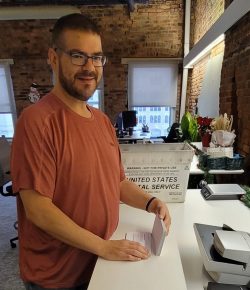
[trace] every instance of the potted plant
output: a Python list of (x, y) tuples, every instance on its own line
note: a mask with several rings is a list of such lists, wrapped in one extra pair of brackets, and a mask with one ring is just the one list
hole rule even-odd
[(191, 142), (197, 142), (198, 140), (198, 125), (196, 116), (193, 116), (189, 113), (191, 112), (186, 112), (183, 116), (181, 120), (181, 127), (182, 135), (183, 135), (182, 139)]
[(213, 131), (212, 136), (212, 143), (217, 147), (221, 146), (222, 147), (228, 147), (232, 146), (233, 143), (236, 136), (234, 133), (234, 130), (232, 130), (233, 119), (233, 115), (229, 118), (226, 113), (225, 114), (213, 119), (211, 123), (211, 127)]
[(209, 144), (211, 140), (211, 123), (213, 119), (208, 117), (204, 117), (198, 116), (197, 119), (198, 127), (198, 131), (201, 138), (203, 148), (204, 147), (209, 147)]

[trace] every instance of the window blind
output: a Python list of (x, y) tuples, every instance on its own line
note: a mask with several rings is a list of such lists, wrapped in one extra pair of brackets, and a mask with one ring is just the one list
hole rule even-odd
[(129, 63), (128, 72), (128, 81), (129, 103), (129, 107), (142, 106), (165, 106), (176, 107), (177, 93), (178, 65), (177, 63), (171, 63), (166, 61), (156, 62), (148, 61), (150, 62), (135, 62)]

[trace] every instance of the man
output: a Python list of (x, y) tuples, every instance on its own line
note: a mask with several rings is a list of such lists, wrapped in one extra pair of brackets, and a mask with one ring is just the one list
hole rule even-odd
[(103, 55), (100, 34), (97, 27), (92, 21), (80, 14), (72, 14), (63, 17), (57, 21), (53, 30), (52, 45), (47, 54), (55, 77), (55, 85), (51, 92), (35, 104), (24, 110), (18, 121), (13, 142), (11, 168), (14, 192), (18, 192), (18, 210), (20, 249), (20, 266), (21, 276), (25, 283), (26, 289), (86, 289), (98, 255), (109, 260), (123, 260), (136, 261), (148, 258), (149, 254), (143, 246), (135, 242), (124, 240), (108, 240), (117, 227), (120, 201), (135, 207), (159, 214), (169, 229), (170, 216), (164, 203), (144, 192), (137, 186), (126, 179), (121, 162), (119, 148), (113, 128), (108, 118), (102, 112), (87, 105), (87, 101), (94, 92), (101, 78), (106, 59)]

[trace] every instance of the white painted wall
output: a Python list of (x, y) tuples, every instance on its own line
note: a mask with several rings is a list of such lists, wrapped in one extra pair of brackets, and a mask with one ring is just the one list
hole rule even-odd
[(224, 52), (210, 59), (207, 64), (202, 85), (201, 93), (198, 99), (198, 114), (204, 117), (208, 116), (209, 117), (215, 117), (219, 116), (219, 93), (221, 77), (221, 71)]

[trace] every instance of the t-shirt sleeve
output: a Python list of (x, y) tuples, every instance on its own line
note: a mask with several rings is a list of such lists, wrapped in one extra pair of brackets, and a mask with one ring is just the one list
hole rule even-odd
[(52, 199), (55, 187), (56, 166), (55, 157), (55, 152), (53, 142), (53, 135), (48, 126), (48, 119), (42, 116), (34, 110), (27, 108), (22, 114), (17, 123), (11, 151), (11, 174), (13, 186), (13, 191), (16, 193), (23, 189), (30, 189), (35, 190), (41, 194)]

